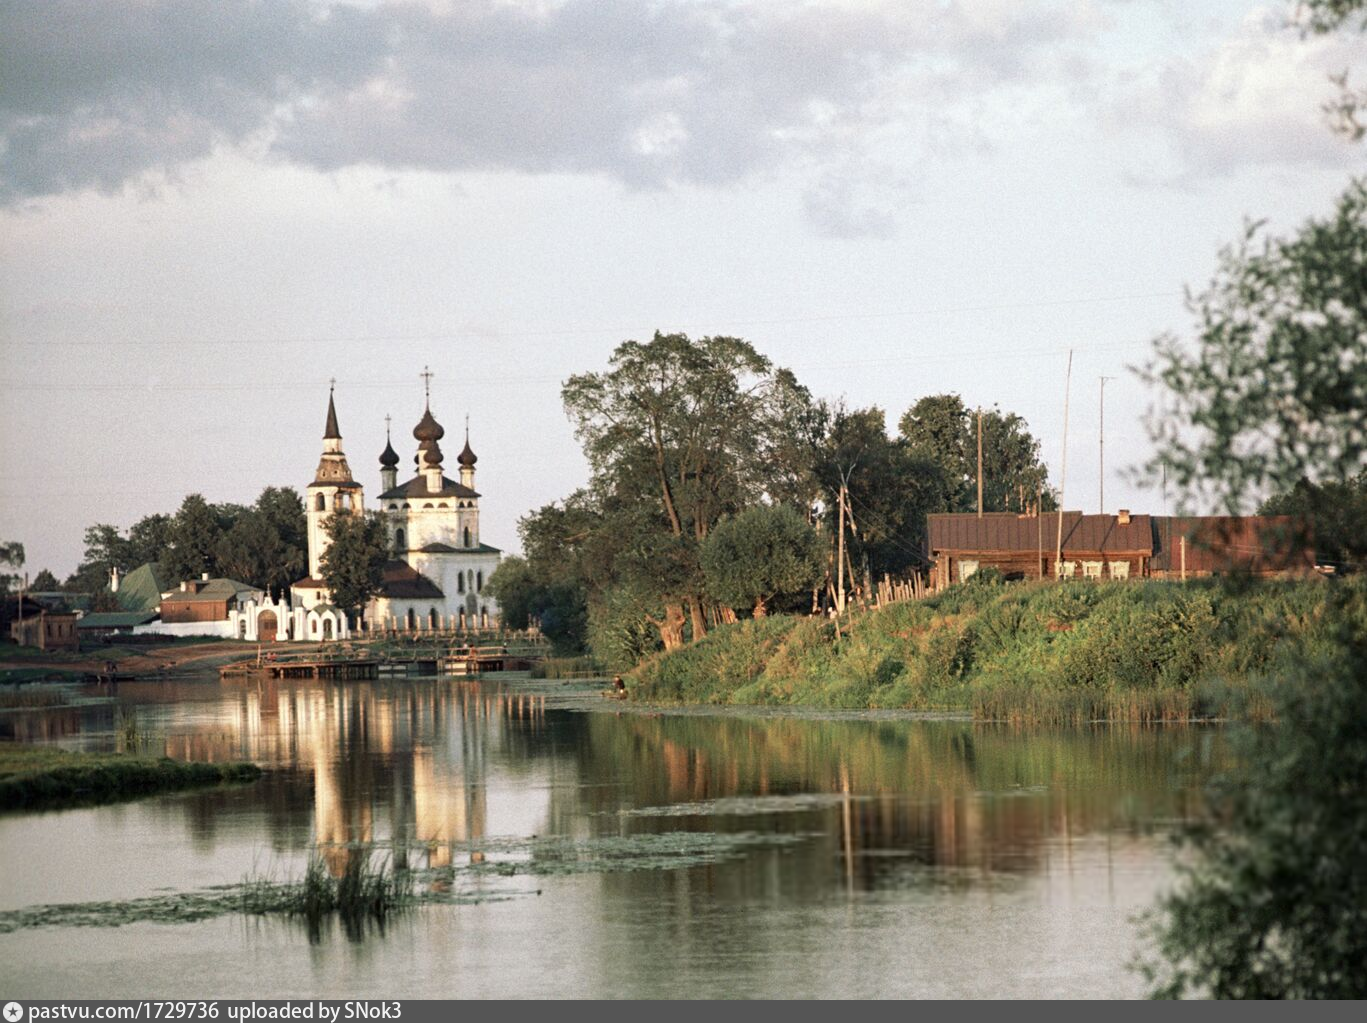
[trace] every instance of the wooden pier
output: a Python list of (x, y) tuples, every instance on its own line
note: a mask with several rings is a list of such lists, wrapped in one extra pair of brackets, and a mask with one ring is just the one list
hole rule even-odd
[(510, 656), (507, 647), (502, 646), (458, 648), (442, 659), (439, 665), (441, 674), (470, 677), (490, 672), (529, 670), (532, 662), (524, 657)]
[(253, 660), (223, 666), (220, 670), (220, 679), (252, 677), (286, 680), (328, 680), (332, 681), (373, 680), (379, 677), (379, 661), (371, 659), (359, 660)]

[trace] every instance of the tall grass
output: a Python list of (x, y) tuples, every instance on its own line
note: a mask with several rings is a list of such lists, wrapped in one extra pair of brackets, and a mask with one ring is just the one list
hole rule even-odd
[(263, 772), (253, 764), (182, 762), (163, 757), (137, 756), (125, 753), (80, 753), (46, 746), (6, 743), (0, 745), (0, 809), (36, 809), (73, 804), (111, 802), (171, 790), (230, 782), (244, 782), (258, 779)]
[(302, 879), (295, 883), (279, 884), (261, 876), (248, 877), (243, 885), (241, 907), (243, 912), (255, 915), (282, 914), (305, 923), (311, 942), (320, 940), (324, 924), (334, 916), (340, 920), (348, 936), (354, 940), (363, 937), (367, 926), (372, 925), (382, 930), (393, 915), (413, 903), (413, 882), (410, 872), (394, 867), (388, 859), (376, 859), (370, 849), (349, 849), (341, 873), (334, 874), (322, 856), (311, 855)]
[[(1259, 679), (1289, 676), (1294, 665), (1324, 653), (1344, 615), (1367, 623), (1367, 580), (1272, 580), (1234, 589), (1213, 581), (1182, 583), (1161, 581), (1000, 584), (966, 584), (921, 601), (901, 603), (853, 617), (838, 636), (830, 621), (776, 616), (722, 628), (685, 649), (649, 659), (635, 669), (640, 697), (665, 701), (809, 705), (821, 707), (964, 710), (983, 720), (1063, 724), (1099, 720), (1156, 722), (1270, 714), (1270, 703), (1254, 683)], [(1342, 600), (1327, 600), (1332, 589)]]
[(530, 673), (530, 678), (551, 680), (585, 678), (601, 678), (607, 674), (603, 667), (591, 656), (575, 656), (573, 657), (548, 657), (534, 664)]

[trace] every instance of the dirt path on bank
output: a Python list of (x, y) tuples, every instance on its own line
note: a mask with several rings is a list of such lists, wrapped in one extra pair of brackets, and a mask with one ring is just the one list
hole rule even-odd
[(230, 641), (180, 646), (154, 647), (134, 650), (124, 647), (105, 647), (83, 652), (76, 658), (31, 658), (9, 659), (0, 651), (0, 668), (28, 668), (58, 671), (98, 673), (104, 671), (107, 662), (114, 659), (119, 673), (150, 676), (200, 662), (236, 659), (256, 654), (257, 644)]

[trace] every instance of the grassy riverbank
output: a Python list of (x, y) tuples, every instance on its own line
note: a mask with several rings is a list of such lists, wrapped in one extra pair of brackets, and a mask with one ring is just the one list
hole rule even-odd
[(1211, 582), (961, 584), (937, 596), (853, 616), (838, 640), (834, 624), (826, 620), (776, 616), (717, 629), (700, 642), (644, 662), (635, 671), (638, 698), (670, 702), (802, 705), (831, 708), (894, 708), (971, 711), (979, 719), (1062, 724), (1090, 720), (1183, 720), (1236, 715), (1257, 717), (1270, 713), (1260, 682), (1328, 650), (1345, 626), (1367, 633), (1367, 581), (1271, 581), (1234, 589)]
[(253, 781), (262, 775), (261, 769), (250, 763), (186, 763), (168, 758), (115, 753), (78, 753), (50, 747), (0, 743), (0, 810), (39, 809), (60, 805), (107, 802), (135, 798), (157, 792), (231, 782)]

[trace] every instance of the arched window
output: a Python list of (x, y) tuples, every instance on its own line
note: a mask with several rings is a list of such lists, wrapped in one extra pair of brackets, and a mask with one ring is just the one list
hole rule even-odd
[(431, 502), (425, 502), (422, 507), (425, 509), (431, 509), (433, 506)]
[(326, 500), (324, 494), (321, 493), (317, 495), (315, 506), (317, 511), (326, 511)]
[(331, 616), (323, 617), (322, 625), (323, 639), (333, 639), (333, 620)]
[(428, 622), (429, 628), (434, 630), (437, 629), (439, 622), (438, 613), (434, 606), (429, 609)]
[(416, 616), (413, 608), (410, 607), (407, 612), (406, 617), (406, 623), (407, 629), (411, 631), (416, 629)]
[(467, 525), (464, 530), (464, 545), (467, 549), (472, 546), (472, 536), (471, 531)]
[(483, 581), (483, 574), (482, 569), (477, 573), (476, 592), (482, 591)]
[(400, 550), (405, 550), (405, 532), (401, 527), (395, 530), (394, 538), (395, 546)]
[(465, 591), (465, 578), (464, 573), (458, 573), (457, 582), (458, 593), (463, 594)]
[(473, 592), (474, 590), (474, 571), (468, 570), (465, 574), (468, 588)]

